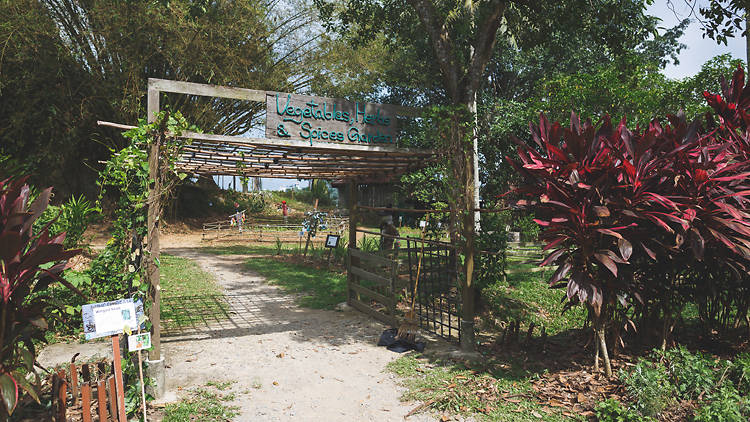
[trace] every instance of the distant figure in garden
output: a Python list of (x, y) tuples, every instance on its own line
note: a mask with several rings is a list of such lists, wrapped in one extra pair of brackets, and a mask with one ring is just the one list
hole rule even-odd
[(239, 204), (238, 202), (234, 202), (235, 212), (236, 213), (231, 216), (230, 222), (230, 226), (234, 226), (234, 224), (237, 224), (239, 232), (243, 232), (243, 225), (245, 217), (244, 212), (239, 210)]
[(380, 234), (381, 232), (381, 250), (390, 250), (398, 247), (398, 243), (394, 237), (399, 235), (398, 229), (395, 227), (393, 215), (392, 204), (388, 202), (387, 209), (379, 213), (381, 217)]
[(285, 200), (282, 200), (281, 203), (281, 208), (284, 221), (284, 224), (287, 224), (288, 214), (288, 208)]

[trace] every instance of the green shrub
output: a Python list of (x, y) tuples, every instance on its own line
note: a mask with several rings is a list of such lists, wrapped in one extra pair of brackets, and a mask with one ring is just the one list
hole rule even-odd
[(747, 422), (750, 418), (750, 403), (746, 397), (741, 396), (737, 390), (731, 382), (725, 382), (718, 390), (708, 395), (705, 401), (703, 401), (700, 407), (696, 412), (695, 416), (695, 420), (699, 422)]
[(534, 214), (526, 214), (514, 220), (513, 226), (521, 233), (521, 240), (524, 242), (534, 242), (538, 241), (538, 237), (540, 232), (540, 226), (534, 220), (535, 217)]
[(611, 398), (597, 404), (594, 410), (598, 422), (649, 422), (654, 420), (653, 418), (641, 416), (638, 412), (626, 407), (620, 402), (617, 400)]
[(745, 353), (738, 356), (734, 361), (731, 371), (732, 378), (736, 383), (738, 391), (744, 396), (750, 395), (750, 353)]
[(73, 248), (78, 246), (81, 242), (85, 231), (95, 215), (99, 210), (81, 195), (77, 199), (74, 195), (66, 202), (58, 206), (49, 206), (34, 224), (34, 232), (37, 233), (50, 223), (49, 231), (50, 235), (57, 235), (63, 232), (67, 232), (64, 244), (65, 248)]
[(712, 366), (713, 361), (705, 357), (699, 351), (694, 354), (689, 351), (682, 345), (677, 348), (671, 349), (665, 352), (657, 351), (656, 353), (665, 364), (669, 373), (672, 384), (674, 384), (677, 396), (682, 399), (694, 399), (702, 394), (706, 394), (713, 390), (717, 380), (717, 375)]
[(485, 253), (478, 253), (476, 260), (476, 286), (480, 291), (485, 288), (499, 282), (503, 281), (506, 267), (506, 258), (505, 251), (507, 244), (507, 232), (505, 228), (506, 224), (504, 216), (499, 214), (490, 214), (483, 216), (482, 223), (482, 229), (477, 238), (477, 248)]
[(631, 372), (627, 373), (623, 371), (620, 372), (620, 378), (625, 385), (625, 389), (633, 401), (633, 408), (643, 416), (654, 417), (660, 414), (668, 406), (674, 388), (670, 384), (669, 375), (665, 366), (658, 362), (654, 362), (644, 359), (640, 359)]

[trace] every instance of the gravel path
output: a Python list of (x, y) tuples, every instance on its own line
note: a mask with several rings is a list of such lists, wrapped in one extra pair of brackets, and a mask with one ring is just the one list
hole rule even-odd
[[(195, 248), (168, 248), (163, 252), (195, 260), (203, 270), (213, 273), (225, 292), (229, 306), (228, 319), (204, 317), (201, 323), (186, 327), (170, 329), (162, 339), (167, 361), (167, 390), (181, 393), (187, 388), (204, 386), (209, 382), (234, 382), (228, 391), (236, 393), (235, 405), (240, 407), (239, 421), (402, 421), (404, 416), (420, 403), (400, 403), (399, 398), (402, 392), (392, 374), (385, 372), (385, 365), (399, 355), (374, 345), (385, 326), (357, 312), (340, 312), (304, 309), (295, 305), (293, 296), (282, 293), (278, 287), (267, 284), (263, 278), (242, 268), (247, 256), (220, 256), (206, 254)], [(434, 416), (418, 414), (410, 417), (409, 421), (434, 421)]]

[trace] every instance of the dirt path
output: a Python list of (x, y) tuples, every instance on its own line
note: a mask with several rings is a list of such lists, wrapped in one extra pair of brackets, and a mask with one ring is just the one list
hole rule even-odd
[[(223, 318), (207, 316), (199, 318), (200, 322), (188, 327), (170, 327), (162, 341), (167, 361), (167, 390), (180, 392), (187, 388), (204, 386), (208, 382), (235, 382), (229, 391), (236, 393), (236, 405), (240, 407), (239, 421), (399, 421), (419, 403), (404, 404), (398, 400), (402, 390), (397, 386), (393, 375), (384, 371), (386, 364), (399, 356), (375, 344), (385, 326), (357, 312), (340, 312), (304, 309), (295, 305), (293, 297), (282, 293), (277, 287), (267, 284), (263, 278), (242, 268), (247, 256), (220, 256), (205, 254), (195, 248), (168, 248), (163, 252), (195, 260), (204, 270), (214, 274), (226, 293), (230, 311)], [(409, 421), (434, 421), (434, 416), (419, 414), (409, 417)]]

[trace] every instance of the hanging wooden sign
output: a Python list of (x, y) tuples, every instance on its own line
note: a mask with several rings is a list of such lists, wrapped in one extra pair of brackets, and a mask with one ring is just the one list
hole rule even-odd
[(398, 130), (395, 110), (393, 106), (360, 102), (354, 102), (338, 99), (272, 92), (266, 92), (267, 115), (266, 122), (266, 137), (277, 139), (300, 139), (311, 142), (366, 143), (371, 144), (395, 144)]

